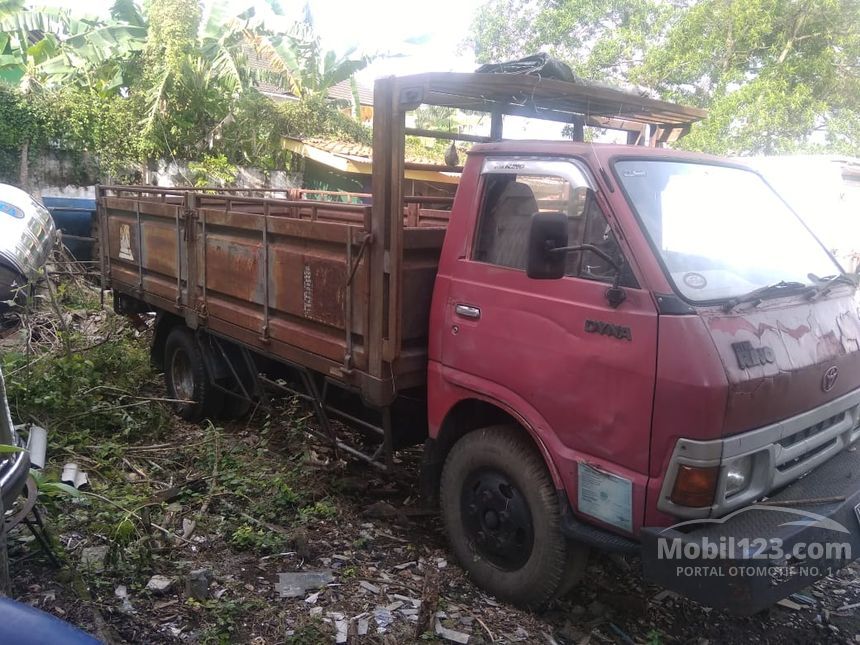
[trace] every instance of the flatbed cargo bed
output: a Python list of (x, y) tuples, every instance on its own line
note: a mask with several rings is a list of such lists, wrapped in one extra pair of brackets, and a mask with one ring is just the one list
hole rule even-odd
[(396, 391), (424, 383), (428, 313), (437, 263), (449, 212), (450, 198), (406, 197), (403, 230), (403, 269), (404, 295), (400, 311), (403, 333), (398, 361), (371, 367), (372, 346), (384, 340), (368, 333), (370, 274), (385, 268), (373, 265), (369, 257), (371, 205), (252, 197), (198, 190), (103, 186), (99, 190), (99, 206), (104, 223), (104, 273), (112, 288), (209, 330), (235, 340), (267, 356), (302, 365), (359, 390), (369, 403), (380, 406), (390, 403)]

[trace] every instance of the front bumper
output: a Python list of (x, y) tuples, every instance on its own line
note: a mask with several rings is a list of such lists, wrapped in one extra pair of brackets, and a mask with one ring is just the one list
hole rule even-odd
[(751, 615), (821, 578), (836, 572), (860, 556), (860, 450), (856, 445), (835, 456), (804, 477), (772, 496), (763, 504), (755, 504), (735, 511), (721, 519), (691, 520), (669, 528), (646, 528), (641, 532), (643, 569), (648, 580), (712, 607), (726, 610), (735, 615)]

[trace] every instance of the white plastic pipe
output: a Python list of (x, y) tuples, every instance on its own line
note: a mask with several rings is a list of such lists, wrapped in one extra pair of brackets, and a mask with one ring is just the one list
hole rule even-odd
[(70, 462), (65, 464), (61, 475), (61, 482), (71, 486), (75, 486), (76, 478), (77, 477), (79, 468), (77, 463)]
[(47, 430), (39, 426), (34, 425), (30, 425), (27, 446), (30, 456), (30, 462), (32, 467), (40, 469), (44, 469), (47, 449)]

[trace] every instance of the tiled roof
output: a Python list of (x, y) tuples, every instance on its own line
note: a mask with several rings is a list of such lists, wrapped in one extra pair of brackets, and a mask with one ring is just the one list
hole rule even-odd
[[(352, 101), (352, 92), (349, 79), (346, 79), (329, 88), (328, 93), (328, 97), (332, 99), (339, 100)], [(359, 83), (358, 87), (359, 103), (364, 106), (373, 106), (373, 92), (372, 88)]]
[[(372, 146), (362, 144), (314, 138), (308, 139), (302, 139), (302, 143), (333, 154), (349, 158), (355, 161), (370, 162), (372, 158)], [(405, 161), (412, 163), (437, 164), (441, 163), (440, 160), (427, 156), (417, 155), (409, 151), (406, 151)]]

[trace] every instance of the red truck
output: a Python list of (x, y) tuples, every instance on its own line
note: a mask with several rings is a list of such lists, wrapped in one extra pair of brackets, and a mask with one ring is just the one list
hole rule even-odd
[[(855, 276), (847, 274), (761, 176), (735, 162), (658, 147), (683, 135), (705, 113), (616, 90), (537, 77), (484, 74), (424, 74), (376, 81), (372, 203), (336, 203), (249, 193), (128, 186), (99, 187), (98, 203), (104, 286), (113, 290), (118, 313), (158, 312), (152, 353), (184, 418), (239, 414), (273, 390), (303, 397), (317, 412), (319, 434), (345, 452), (386, 471), (397, 447), (425, 441), (421, 488), (430, 501), (438, 501), (454, 554), (476, 583), (500, 598), (537, 609), (565, 592), (581, 578), (589, 548), (642, 555), (646, 578), (712, 606), (749, 614), (853, 561), (860, 549), (860, 454), (850, 447), (860, 432), (860, 321)], [(429, 167), (404, 162), (404, 134), (428, 135), (405, 125), (405, 114), (423, 103), (484, 111), (490, 115), (490, 136), (434, 134), (476, 142), (463, 167)], [(506, 113), (570, 123), (576, 140), (551, 142), (501, 140)], [(406, 194), (405, 168), (460, 173), (454, 199)], [(587, 127), (627, 130), (630, 145), (600, 145), (583, 142)]]

